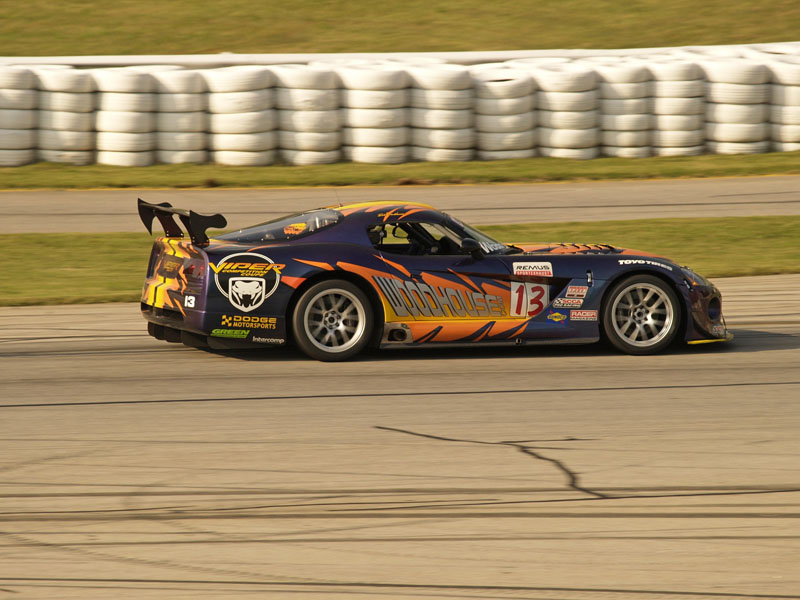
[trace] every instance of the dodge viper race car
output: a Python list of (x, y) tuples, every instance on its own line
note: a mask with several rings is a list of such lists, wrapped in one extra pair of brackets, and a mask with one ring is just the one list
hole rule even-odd
[[(559, 243), (516, 245), (503, 244), (450, 216), (424, 204), (380, 201), (334, 206), (292, 215), (208, 239), (205, 230), (228, 225), (223, 215), (206, 216), (165, 203), (153, 204), (138, 200), (138, 212), (149, 232), (156, 217), (166, 233), (154, 241), (140, 305), (152, 337), (216, 350), (294, 344), (312, 358), (329, 361), (350, 359), (368, 346), (385, 348), (417, 346), (590, 343), (604, 338), (621, 351), (632, 354), (657, 353), (678, 340), (696, 344), (733, 339), (723, 320), (720, 292), (701, 275), (654, 254), (609, 246)], [(174, 220), (177, 215), (189, 238)]]

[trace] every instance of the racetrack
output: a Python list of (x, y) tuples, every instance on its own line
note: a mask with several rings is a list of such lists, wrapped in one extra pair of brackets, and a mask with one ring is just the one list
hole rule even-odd
[[(800, 477), (797, 400), (800, 394), (800, 275), (719, 280), (735, 343), (689, 347), (656, 357), (624, 357), (601, 347), (382, 352), (345, 364), (311, 362), (294, 351), (212, 353), (149, 339), (135, 304), (0, 309), (0, 357), (2, 456), (0, 460), (0, 596), (32, 598), (196, 598), (285, 597), (606, 599), (611, 598), (800, 598)], [(765, 287), (772, 290), (768, 308), (756, 296)]]
[[(150, 339), (135, 304), (0, 308), (0, 598), (414, 598), (519, 598), (545, 600), (800, 598), (800, 410), (800, 275), (716, 280), (735, 342), (687, 347), (656, 357), (627, 357), (598, 346), (381, 352), (342, 364), (312, 362), (293, 350), (208, 352)], [(120, 222), (122, 212), (96, 220), (99, 227)], [(43, 217), (38, 223), (58, 228), (58, 217)], [(324, 204), (307, 189), (309, 206)], [(73, 204), (64, 209), (79, 212), (90, 205)], [(78, 221), (64, 217), (61, 231)]]
[(134, 208), (137, 195), (150, 202), (165, 202), (207, 214), (219, 212), (227, 216), (229, 228), (240, 228), (295, 212), (334, 204), (376, 200), (396, 200), (429, 203), (471, 224), (482, 225), (527, 222), (550, 222), (662, 218), (773, 215), (800, 215), (800, 176), (766, 176), (758, 177), (646, 181), (609, 181), (532, 184), (460, 185), (456, 186), (348, 187), (281, 189), (10, 191), (0, 192), (0, 234), (38, 232), (139, 232), (143, 230)]

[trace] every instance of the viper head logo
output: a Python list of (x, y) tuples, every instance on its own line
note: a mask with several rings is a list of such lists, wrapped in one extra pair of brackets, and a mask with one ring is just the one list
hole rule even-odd
[(229, 284), (229, 299), (234, 306), (245, 312), (253, 310), (262, 304), (265, 298), (265, 283), (264, 279), (258, 278), (231, 278)]

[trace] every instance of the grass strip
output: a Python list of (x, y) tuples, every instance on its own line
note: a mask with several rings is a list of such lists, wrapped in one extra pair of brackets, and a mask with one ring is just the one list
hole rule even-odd
[(75, 166), (49, 163), (40, 163), (14, 168), (0, 168), (0, 188), (5, 189), (174, 188), (339, 186), (362, 185), (469, 184), (507, 182), (530, 182), (674, 178), (800, 174), (800, 151), (752, 155), (709, 155), (694, 157), (655, 157), (643, 159), (602, 158), (586, 161), (550, 158), (542, 158), (481, 162), (435, 163), (408, 163), (397, 165), (376, 165), (349, 163), (311, 166), (236, 167), (212, 165), (157, 165), (140, 168), (115, 167), (104, 165)]
[[(501, 240), (511, 242), (541, 242), (552, 241), (605, 243), (660, 253), (709, 277), (800, 273), (800, 216), (667, 219), (484, 226), (480, 229)], [(145, 233), (107, 233), (103, 234), (18, 234), (0, 235), (0, 251), (4, 257), (4, 276), (0, 281), (0, 306), (138, 301), (153, 239)]]
[(406, 0), (398, 2), (296, 0), (292, 2), (237, 0), (198, 3), (194, 0), (116, 0), (112, 2), (30, 0), (0, 3), (0, 47), (4, 56), (42, 56), (128, 54), (185, 54), (307, 52), (401, 52), (571, 48), (623, 48), (789, 41), (797, 39), (800, 5), (794, 0), (770, 0), (763, 2), (740, 0), (673, 0), (669, 3), (658, 0), (579, 0), (524, 2), (517, 0)]

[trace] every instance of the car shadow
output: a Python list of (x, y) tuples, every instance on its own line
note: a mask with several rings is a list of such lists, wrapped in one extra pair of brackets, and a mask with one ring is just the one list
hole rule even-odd
[[(430, 360), (475, 359), (505, 359), (523, 356), (534, 358), (538, 356), (557, 357), (585, 357), (614, 355), (620, 353), (604, 342), (582, 345), (541, 345), (484, 347), (431, 347), (367, 350), (352, 361), (377, 362), (424, 358)], [(796, 334), (752, 329), (734, 329), (735, 340), (728, 342), (688, 345), (678, 344), (663, 352), (660, 356), (705, 355), (723, 355), (731, 353), (748, 353), (779, 350), (800, 349), (800, 335)], [(201, 351), (224, 357), (245, 361), (262, 362), (284, 362), (309, 359), (292, 345), (269, 348), (257, 348), (245, 350), (217, 350), (205, 348)]]

